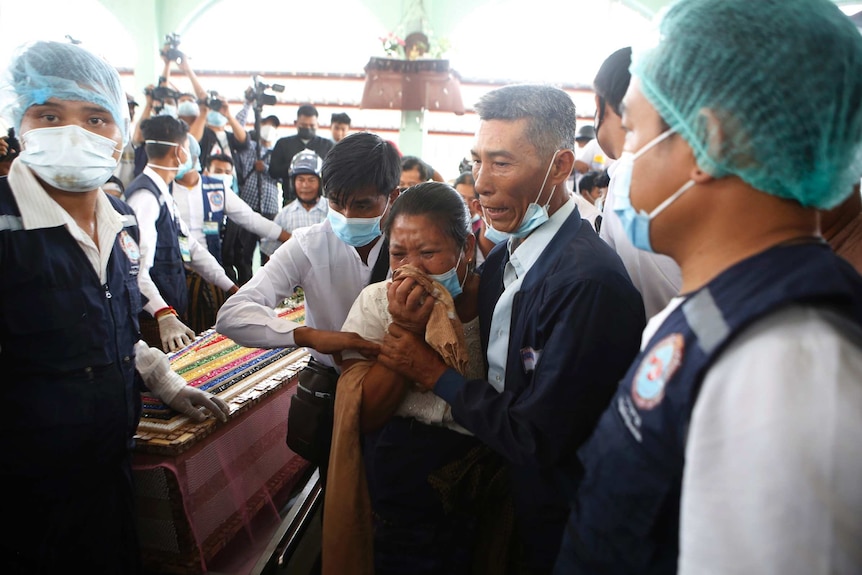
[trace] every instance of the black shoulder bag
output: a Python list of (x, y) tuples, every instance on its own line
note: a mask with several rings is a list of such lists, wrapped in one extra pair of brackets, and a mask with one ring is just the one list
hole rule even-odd
[[(337, 371), (310, 358), (308, 365), (299, 373), (297, 391), (291, 399), (289, 410), (287, 430), (287, 444), (289, 448), (302, 457), (321, 468), (321, 478), (325, 476), (331, 446), (335, 395), (339, 375)], [(388, 243), (384, 238), (380, 253), (373, 267), (369, 285), (384, 280), (389, 270), (389, 260)]]

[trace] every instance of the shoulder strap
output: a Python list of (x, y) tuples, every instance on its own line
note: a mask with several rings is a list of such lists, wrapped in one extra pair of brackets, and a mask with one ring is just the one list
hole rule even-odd
[(389, 259), (388, 242), (384, 236), (380, 252), (373, 268), (369, 282), (369, 285), (375, 283), (382, 281), (386, 278), (389, 270)]

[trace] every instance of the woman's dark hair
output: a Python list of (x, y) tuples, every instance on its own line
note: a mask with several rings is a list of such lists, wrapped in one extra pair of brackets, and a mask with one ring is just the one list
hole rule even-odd
[(370, 188), (382, 195), (388, 195), (398, 186), (401, 174), (400, 155), (391, 143), (370, 132), (358, 132), (347, 136), (334, 146), (324, 159), (321, 174), (321, 183), (324, 196), (340, 205), (345, 205), (352, 195)]
[(470, 216), (466, 206), (460, 194), (448, 184), (437, 182), (424, 182), (411, 187), (404, 191), (391, 206), (389, 214), (384, 223), (383, 233), (389, 240), (392, 224), (396, 218), (403, 215), (422, 215), (437, 223), (442, 231), (448, 236), (454, 239), (459, 247), (463, 247), (470, 232)]

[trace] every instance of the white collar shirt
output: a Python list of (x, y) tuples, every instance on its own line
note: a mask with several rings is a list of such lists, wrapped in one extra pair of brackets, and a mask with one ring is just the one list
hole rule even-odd
[(504, 290), (495, 306), (491, 323), (487, 357), (489, 366), (488, 381), (498, 392), (502, 392), (505, 386), (507, 361), (514, 296), (519, 291), (525, 277), (548, 246), (569, 216), (575, 210), (575, 202), (571, 196), (568, 201), (555, 212), (547, 221), (519, 243), (517, 239), (509, 238), (507, 248), (510, 252), (509, 260), (506, 264), (503, 276)]

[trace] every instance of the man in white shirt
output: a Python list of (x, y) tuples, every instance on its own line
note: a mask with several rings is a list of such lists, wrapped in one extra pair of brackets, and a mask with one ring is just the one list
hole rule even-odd
[[(232, 176), (233, 163), (229, 156), (218, 154), (210, 156), (208, 165), (203, 176), (198, 172), (200, 147), (190, 134), (188, 138), (193, 167), (182, 166), (170, 186), (181, 220), (187, 223), (190, 235), (200, 244), (205, 246), (214, 257), (221, 262), (222, 254), (222, 238), (225, 217), (229, 217), (238, 225), (257, 235), (286, 241), (290, 234), (275, 223), (255, 212), (238, 196), (232, 192), (228, 178)], [(189, 307), (187, 316), (191, 329), (197, 333), (214, 326), (217, 312), (226, 299), (224, 291), (203, 279), (197, 272), (187, 267), (186, 271), (189, 296)]]
[[(682, 280), (678, 264), (666, 255), (647, 252), (636, 248), (626, 236), (621, 220), (614, 211), (615, 165), (611, 165), (608, 171), (611, 178), (604, 202), (600, 235), (620, 256), (635, 286), (643, 296), (647, 319), (663, 309), (673, 296), (678, 294)], [(604, 61), (594, 81), (597, 111), (597, 140), (612, 159), (622, 156), (626, 135), (621, 125), (621, 104), (630, 80), (631, 48), (627, 47), (616, 51)], [(665, 168), (658, 168), (660, 175)]]
[[(215, 329), (242, 345), (269, 348), (291, 346), (309, 347), (314, 361), (336, 371), (338, 354), (345, 349), (354, 349), (366, 354), (376, 354), (378, 347), (353, 333), (344, 333), (340, 330), (355, 299), (372, 278), (372, 270), (380, 257), (388, 270), (388, 252), (385, 248), (380, 223), (399, 194), (400, 158), (394, 146), (371, 133), (363, 132), (347, 136), (328, 155), (322, 168), (322, 181), (329, 203), (327, 220), (309, 227), (298, 229), (261, 270), (221, 307)], [(278, 317), (275, 307), (301, 287), (305, 298), (305, 324), (301, 325)]]
[(140, 230), (141, 268), (138, 279), (142, 295), (147, 299), (141, 319), (144, 339), (160, 343), (165, 351), (176, 350), (190, 343), (196, 333), (185, 325), (188, 300), (185, 265), (199, 273), (205, 280), (230, 293), (234, 293), (238, 289), (227, 276), (216, 258), (190, 235), (187, 224), (181, 219), (168, 186), (174, 179), (181, 166), (192, 166), (191, 155), (188, 149), (187, 128), (184, 122), (167, 116), (159, 116), (143, 121), (141, 125), (149, 163), (142, 174), (131, 183), (126, 191), (127, 202), (136, 212)]
[[(590, 440), (578, 453), (584, 470), (556, 573), (756, 574), (762, 575), (855, 574), (862, 572), (862, 286), (862, 279), (850, 264), (835, 254), (819, 234), (819, 211), (833, 207), (849, 196), (862, 171), (862, 75), (862, 36), (842, 12), (828, 0), (783, 0), (779, 3), (744, 0), (680, 0), (664, 16), (658, 43), (632, 56), (632, 78), (621, 107), (626, 153), (617, 164), (614, 210), (634, 247), (671, 256), (682, 269), (682, 294), (651, 320), (644, 334), (641, 354), (634, 360)], [(805, 126), (805, 137), (795, 137), (800, 124)], [(798, 77), (813, 89), (799, 90)]]

